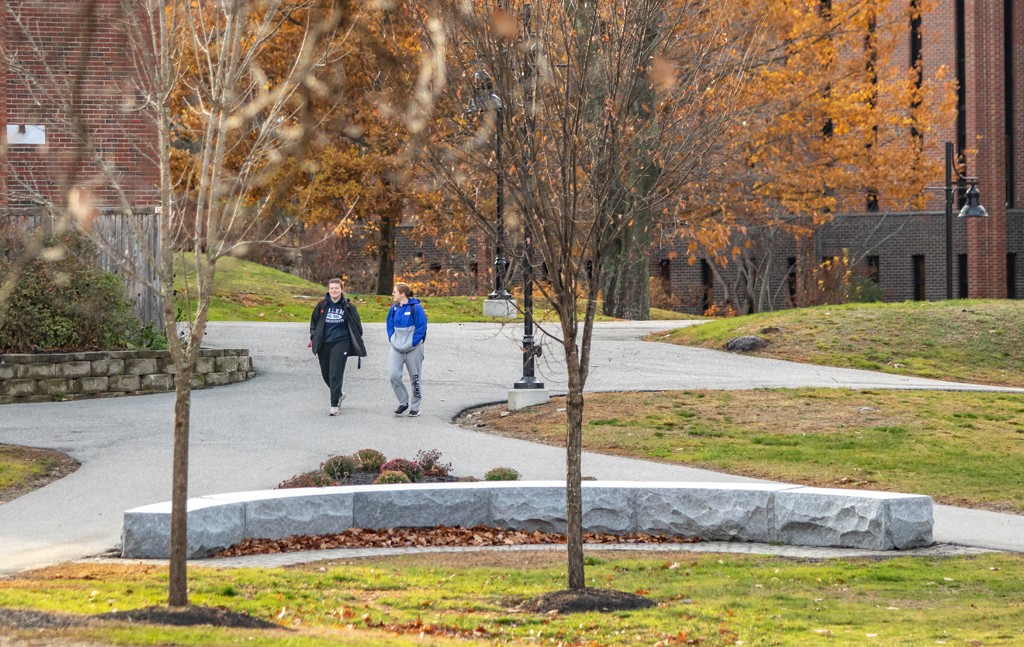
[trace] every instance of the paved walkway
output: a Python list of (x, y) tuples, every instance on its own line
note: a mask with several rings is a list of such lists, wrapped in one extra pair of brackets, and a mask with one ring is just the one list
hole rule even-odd
[[(215, 347), (248, 347), (254, 358), (258, 376), (246, 383), (194, 392), (191, 448), (190, 496), (268, 488), (293, 475), (314, 468), (327, 456), (372, 447), (390, 456), (413, 457), (419, 449), (439, 449), (456, 474), (478, 476), (498, 465), (514, 466), (527, 479), (564, 479), (564, 453), (561, 449), (477, 433), (451, 424), (452, 417), (467, 407), (506, 400), (508, 388), (521, 376), (521, 326), (488, 324), (431, 324), (424, 368), (424, 415), (415, 419), (393, 417), (395, 403), (386, 374), (387, 347), (383, 324), (366, 325), (369, 356), (358, 371), (352, 363), (346, 377), (347, 398), (338, 417), (327, 417), (328, 399), (312, 354), (307, 350), (308, 328), (304, 323), (215, 323), (210, 326), (206, 344)], [(56, 562), (103, 554), (119, 544), (122, 516), (125, 509), (170, 499), (173, 394), (54, 403), (3, 405), (0, 409), (0, 442), (52, 448), (68, 453), (83, 464), (76, 473), (0, 507), (0, 575)], [(640, 335), (692, 322), (616, 322), (597, 325), (588, 390), (733, 389), (810, 386), (877, 388), (995, 389), (852, 370), (827, 368), (640, 341)], [(982, 548), (1024, 551), (1024, 517), (936, 505), (935, 541)], [(583, 475), (609, 480), (742, 482), (749, 479), (678, 466), (585, 453)], [(564, 392), (566, 384), (560, 346), (547, 341), (537, 370), (553, 393)]]

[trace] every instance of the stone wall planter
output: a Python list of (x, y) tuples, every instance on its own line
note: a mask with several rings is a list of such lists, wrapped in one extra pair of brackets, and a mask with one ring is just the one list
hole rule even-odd
[[(932, 500), (929, 496), (867, 491), (814, 488), (781, 484), (660, 483), (587, 481), (583, 483), (584, 530), (620, 534), (636, 532), (694, 537), (710, 541), (730, 540), (821, 547), (829, 546), (875, 550), (907, 549), (932, 545)], [(281, 539), (288, 536), (338, 533), (350, 528), (378, 529), (395, 527), (482, 526), (533, 531), (566, 532), (564, 482), (534, 481), (351, 486), (254, 491), (206, 496), (188, 500), (188, 558), (202, 558), (247, 538)], [(126, 511), (122, 531), (122, 556), (129, 558), (169, 558), (170, 505), (169, 501)]]
[[(138, 350), (32, 354), (0, 354), (0, 403), (33, 402), (142, 394), (169, 391), (174, 389), (174, 367), (168, 350)], [(201, 349), (192, 381), (193, 388), (202, 388), (245, 381), (256, 375), (248, 349)]]

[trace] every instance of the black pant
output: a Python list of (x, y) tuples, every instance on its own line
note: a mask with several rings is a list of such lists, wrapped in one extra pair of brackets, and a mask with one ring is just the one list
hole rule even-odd
[(323, 381), (330, 387), (330, 407), (338, 407), (341, 397), (345, 369), (350, 348), (350, 340), (346, 339), (337, 342), (323, 343), (318, 356)]

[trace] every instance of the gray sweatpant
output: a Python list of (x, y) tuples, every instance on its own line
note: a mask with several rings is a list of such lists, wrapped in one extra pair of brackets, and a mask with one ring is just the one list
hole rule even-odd
[[(389, 369), (391, 384), (400, 405), (408, 405), (411, 410), (418, 411), (420, 407), (421, 397), (421, 391), (420, 380), (422, 364), (424, 356), (424, 344), (422, 342), (406, 353), (401, 353), (393, 348), (390, 350)], [(408, 390), (403, 382), (403, 367), (408, 371), (412, 386), (412, 398), (410, 402)]]

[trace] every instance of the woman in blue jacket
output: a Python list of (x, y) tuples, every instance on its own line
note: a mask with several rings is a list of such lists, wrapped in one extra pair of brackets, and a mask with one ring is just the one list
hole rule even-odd
[[(421, 391), (421, 371), (424, 354), (424, 345), (427, 328), (427, 317), (419, 301), (413, 297), (413, 292), (407, 283), (396, 283), (392, 293), (394, 304), (389, 311), (386, 322), (388, 336), (391, 346), (389, 368), (391, 383), (399, 404), (394, 415), (403, 415), (407, 410), (410, 417), (417, 417), (420, 413)], [(403, 367), (408, 371), (412, 387), (412, 395), (411, 399), (403, 381)]]

